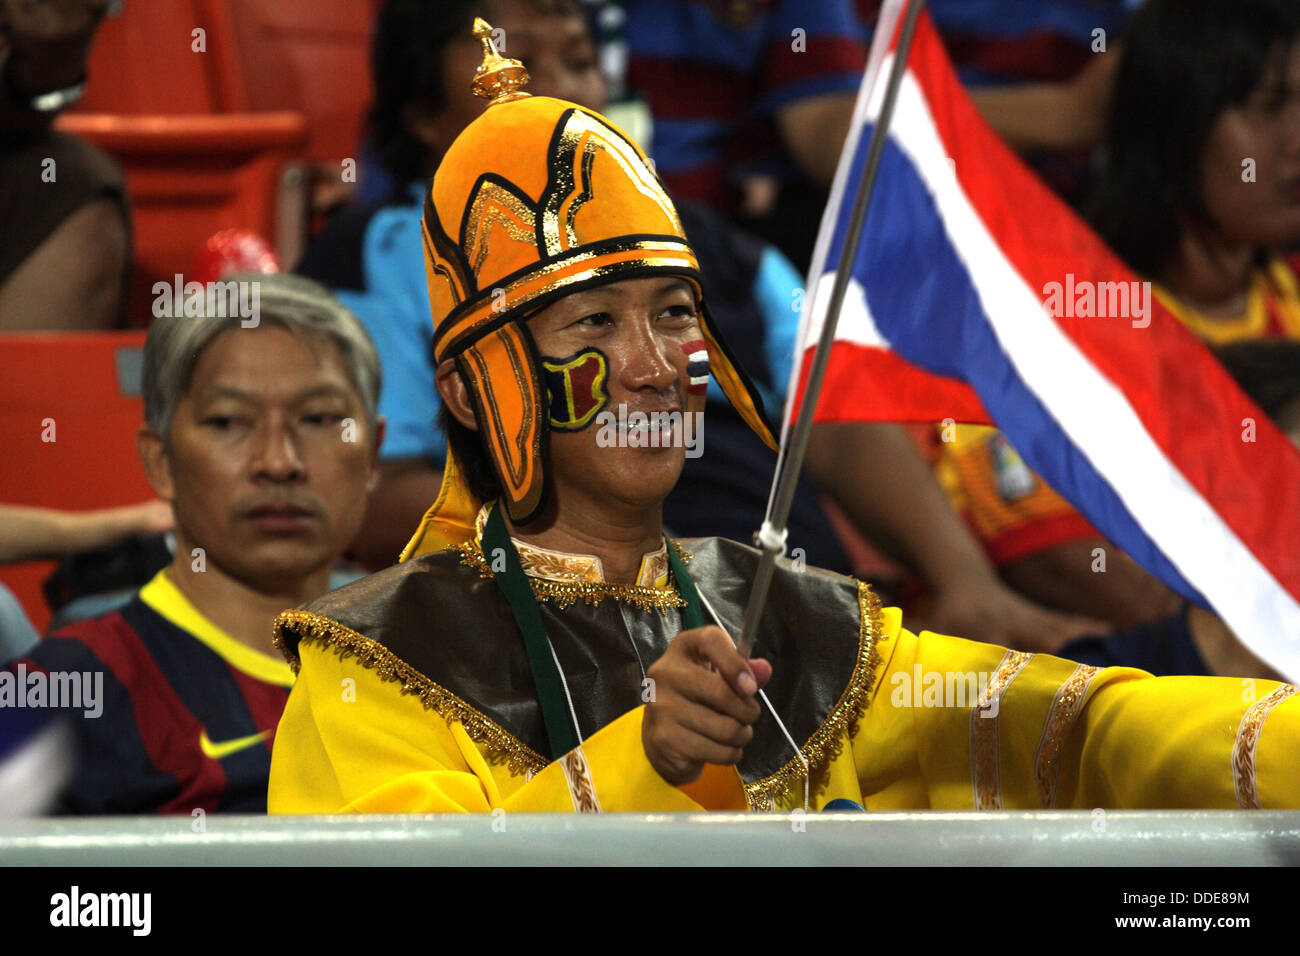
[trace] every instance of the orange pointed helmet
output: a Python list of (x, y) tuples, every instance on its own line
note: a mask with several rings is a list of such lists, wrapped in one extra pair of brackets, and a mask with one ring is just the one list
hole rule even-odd
[[(491, 27), (479, 18), (474, 29), (486, 55), (474, 78), (474, 90), (490, 100), (489, 107), (459, 135), (440, 163), (425, 202), (423, 225), (424, 257), (434, 329), (434, 362), (453, 359), (470, 393), (478, 431), (502, 490), (501, 504), (517, 526), (534, 520), (546, 504), (549, 403), (536, 348), (523, 320), (559, 298), (590, 287), (624, 279), (666, 274), (684, 277), (694, 286), (713, 376), (747, 423), (774, 449), (774, 435), (756, 392), (710, 322), (704, 303), (699, 266), (676, 211), (641, 149), (605, 117), (575, 104), (519, 91), (528, 76), (521, 63), (499, 56), (491, 42)], [(403, 559), (470, 539), (479, 507), (449, 446), (441, 493), (404, 551)]]

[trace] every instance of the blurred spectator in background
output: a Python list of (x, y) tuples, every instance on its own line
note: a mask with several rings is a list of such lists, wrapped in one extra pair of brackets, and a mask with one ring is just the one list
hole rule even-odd
[(160, 501), (151, 501), (133, 505), (80, 512), (0, 504), (0, 563), (61, 557), (96, 548), (132, 534), (164, 532), (171, 529), (173, 524), (170, 505)]
[(1300, 242), (1300, 5), (1291, 0), (1148, 0), (1133, 19), (1129, 44), (1121, 64), (1106, 136), (1105, 158), (1089, 208), (1090, 218), (1101, 236), (1132, 268), (1157, 284), (1156, 293), (1193, 332), (1213, 343), (1268, 337), (1300, 338), (1300, 298), (1295, 271), (1283, 257)]
[(0, 0), (0, 221), (5, 225), (0, 251), (0, 331), (109, 328), (119, 323), (130, 261), (130, 222), (122, 173), (112, 160), (90, 144), (50, 129), (56, 115), (81, 97), (87, 81), (86, 63), (93, 36), (111, 0)]
[(80, 749), (79, 761), (58, 803), (61, 813), (114, 813), (221, 811), (264, 812), (272, 740), (293, 677), (270, 642), (275, 615), (326, 592), (332, 565), (361, 525), (384, 426), (376, 414), (381, 375), (377, 355), (361, 324), (323, 288), (300, 277), (242, 273), (230, 281), (259, 283), (260, 312), (255, 326), (241, 328), (241, 319), (198, 317), (156, 318), (149, 331), (144, 358), (145, 421), (137, 444), (150, 484), (175, 513), (176, 559), (118, 611), (57, 631), (8, 668), (14, 674), (79, 675), (81, 686), (99, 688), (96, 698), (68, 716)]
[[(1212, 344), (1263, 338), (1300, 338), (1300, 290), (1284, 251), (1300, 241), (1300, 7), (1291, 0), (1148, 0), (1132, 19), (1118, 69), (1105, 142), (1105, 158), (1088, 212), (1100, 236), (1138, 273), (1154, 282), (1154, 293), (1191, 331)], [(1130, 560), (1122, 556), (1034, 474), (996, 432), (984, 430), (948, 448), (944, 468), (951, 476), (954, 491), (1001, 562), (1004, 575), (1026, 594), (1048, 605), (1099, 615), (1124, 628), (1165, 617), (1181, 604), (1178, 598)], [(1092, 571), (1098, 546), (1110, 556), (1104, 575)]]
[[(439, 492), (446, 440), (434, 425), (439, 407), (432, 366), (432, 324), (423, 262), (421, 224), (426, 187), (445, 149), (457, 132), (477, 114), (464, 76), (472, 75), (478, 59), (458, 75), (453, 72), (465, 52), (452, 41), (466, 39), (477, 4), (468, 1), (439, 3), (428, 0), (391, 0), (382, 7), (376, 22), (370, 62), (376, 96), (367, 116), (368, 152), (379, 161), (362, 171), (362, 183), (376, 196), (338, 212), (310, 246), (295, 271), (328, 286), (365, 324), (382, 360), (385, 382), (379, 405), (388, 426), (381, 451), (380, 484), (359, 538), (349, 551), (357, 560), (376, 568), (392, 563)], [(470, 56), (477, 56), (477, 45), (470, 38)]]
[[(154, 534), (170, 530), (173, 524), (170, 506), (159, 500), (134, 505), (80, 512), (0, 504), (0, 563), (67, 557), (104, 546), (136, 534)], [(0, 584), (0, 664), (27, 651), (38, 641), (38, 635), (11, 592)]]
[[(627, 11), (607, 41), (626, 51), (626, 82), (632, 92), (645, 98), (653, 118), (652, 156), (671, 193), (724, 209), (746, 228), (778, 246), (801, 270), (806, 271), (879, 14), (880, 0), (785, 0), (701, 3), (690, 0), (630, 0), (620, 5), (595, 1), (598, 19), (612, 6)], [(926, 6), (977, 106), (992, 126), (1071, 202), (1081, 202), (1088, 180), (1088, 151), (1099, 139), (1117, 57), (1109, 54), (1123, 30), (1128, 0), (933, 0)]]
[[(1101, 140), (1123, 36), (1133, 0), (932, 0), (926, 6), (958, 74), (979, 111), (999, 135), (1022, 155), (1051, 188), (1077, 207), (1084, 201), (1091, 182), (1091, 149)], [(858, 7), (870, 43), (881, 4), (879, 0), (859, 0)]]
[(715, 206), (781, 249), (803, 273), (807, 270), (816, 233), (852, 114), (852, 108), (866, 63), (867, 48), (852, 0), (773, 0), (769, 2), (689, 2), (685, 0), (627, 0), (623, 36), (627, 48), (627, 86), (647, 101), (654, 123), (650, 154), (675, 201), (692, 200)]

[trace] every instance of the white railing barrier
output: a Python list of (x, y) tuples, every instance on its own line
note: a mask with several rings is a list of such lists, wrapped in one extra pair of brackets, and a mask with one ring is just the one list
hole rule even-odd
[(205, 818), (77, 818), (0, 821), (0, 866), (244, 865), (545, 864), (781, 864), (1157, 866), (1300, 865), (1300, 812), (1186, 811), (1182, 812), (1093, 811), (964, 813), (616, 814), (582, 817), (560, 814), (274, 817), (209, 815)]

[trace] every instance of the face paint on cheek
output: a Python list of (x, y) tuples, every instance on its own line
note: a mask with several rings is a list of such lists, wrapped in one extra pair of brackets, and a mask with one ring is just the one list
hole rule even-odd
[(610, 401), (607, 387), (609, 363), (605, 354), (595, 347), (586, 347), (570, 356), (563, 358), (540, 357), (549, 398), (549, 417), (551, 429), (559, 431), (581, 431), (591, 424), (597, 415)]
[(687, 373), (689, 377), (688, 393), (692, 395), (705, 395), (707, 391), (709, 372), (709, 358), (707, 348), (707, 343), (703, 340), (693, 340), (682, 345), (683, 350), (687, 355)]

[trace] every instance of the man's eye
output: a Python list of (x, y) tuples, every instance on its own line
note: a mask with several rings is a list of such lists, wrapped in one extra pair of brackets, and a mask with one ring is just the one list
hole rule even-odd
[(339, 423), (343, 420), (344, 416), (334, 412), (316, 412), (304, 416), (303, 421), (312, 425), (334, 425)]
[(661, 314), (662, 317), (678, 319), (688, 321), (695, 321), (698, 317), (697, 313), (694, 307), (681, 305), (683, 306), (675, 306), (665, 309)]
[(597, 313), (585, 316), (577, 321), (576, 325), (584, 325), (590, 327), (601, 327), (609, 325), (612, 320), (611, 316), (607, 313)]
[(211, 415), (201, 419), (201, 424), (210, 427), (222, 430), (228, 429), (234, 426), (238, 420), (234, 416), (220, 415)]

